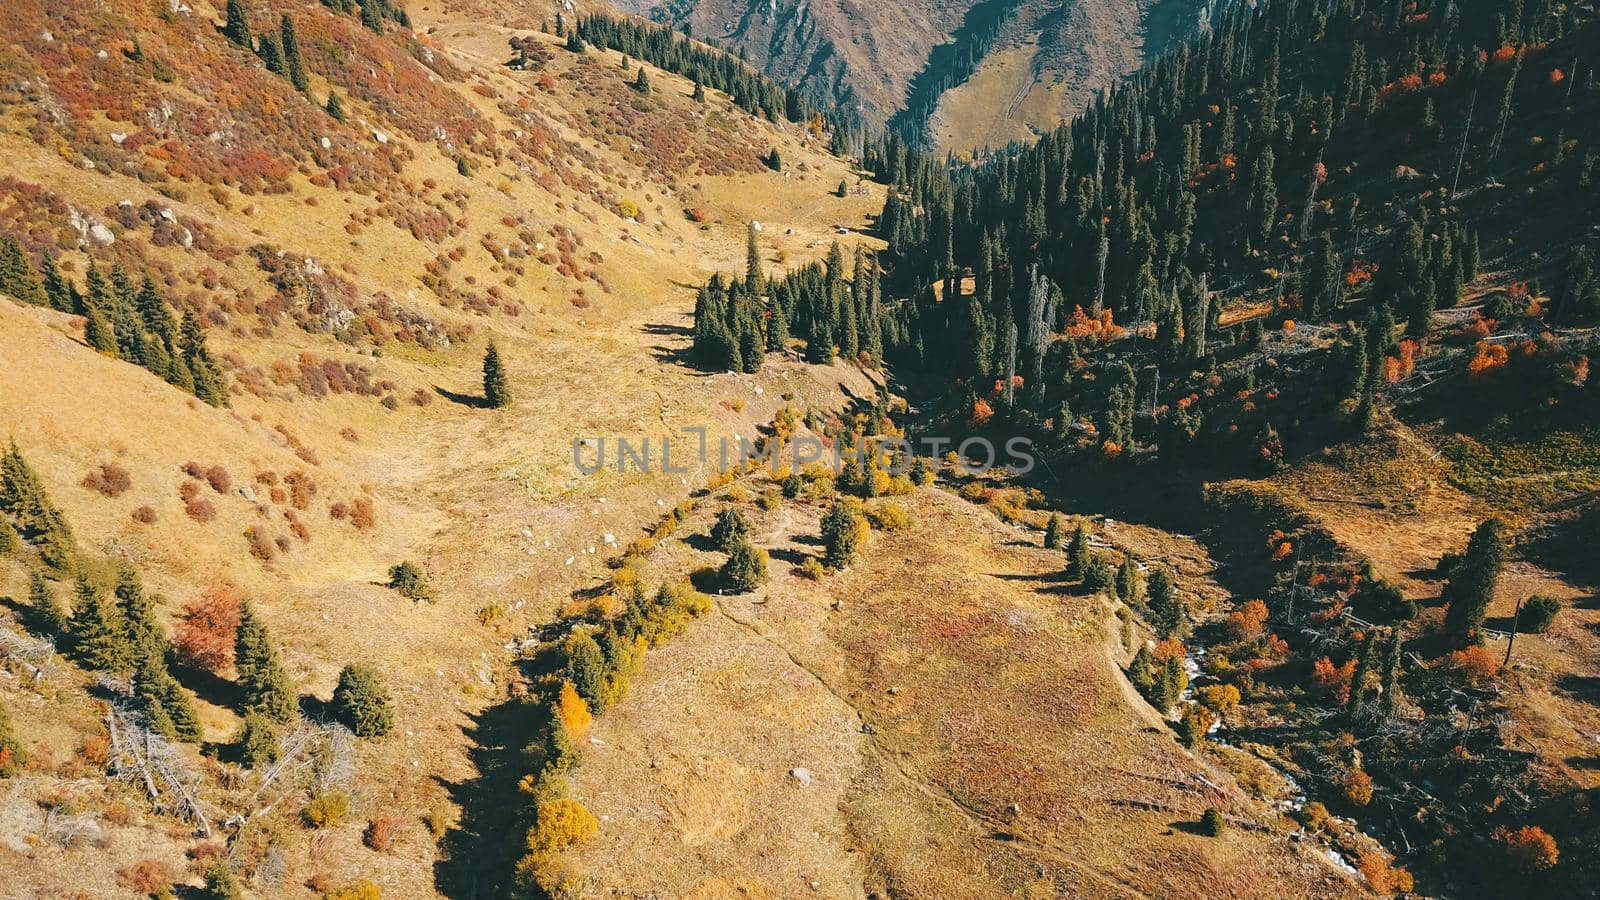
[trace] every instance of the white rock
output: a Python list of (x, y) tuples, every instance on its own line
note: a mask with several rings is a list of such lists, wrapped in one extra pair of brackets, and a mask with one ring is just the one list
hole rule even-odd
[(614, 546), (616, 543), (616, 539), (614, 535), (610, 533), (605, 533), (603, 536), (603, 542), (609, 546)]
[(789, 775), (803, 785), (810, 785), (812, 782), (812, 774), (807, 768), (797, 767), (789, 770)]
[(389, 140), (386, 134), (380, 131), (374, 130), (373, 135), (374, 139), (380, 144), (387, 144)]
[(566, 566), (571, 566), (575, 560), (575, 556), (568, 556), (565, 562)]

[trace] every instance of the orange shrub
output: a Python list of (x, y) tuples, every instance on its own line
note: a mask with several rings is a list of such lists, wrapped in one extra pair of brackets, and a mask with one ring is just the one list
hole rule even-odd
[(1493, 677), (1498, 673), (1499, 665), (1492, 651), (1482, 646), (1471, 646), (1451, 653), (1441, 661), (1444, 667), (1469, 679), (1476, 680)]
[(1373, 783), (1371, 777), (1364, 771), (1360, 769), (1353, 769), (1342, 779), (1342, 789), (1347, 800), (1357, 806), (1367, 806), (1373, 798)]
[(1255, 598), (1229, 614), (1225, 622), (1225, 630), (1232, 641), (1250, 641), (1258, 637), (1268, 616), (1268, 611), (1264, 602)]
[(1509, 861), (1516, 870), (1529, 873), (1550, 869), (1559, 861), (1559, 849), (1553, 837), (1537, 826), (1526, 826), (1513, 830), (1501, 826), (1493, 832), (1492, 838), (1501, 845)]
[(1328, 694), (1337, 694), (1341, 703), (1348, 702), (1350, 685), (1357, 662), (1353, 659), (1340, 666), (1335, 666), (1326, 655), (1314, 662), (1312, 676), (1313, 684), (1318, 690)]
[(969, 420), (974, 427), (981, 427), (993, 418), (993, 410), (989, 403), (981, 398), (974, 401)]
[(1467, 373), (1472, 379), (1484, 378), (1507, 365), (1509, 359), (1509, 351), (1506, 346), (1499, 344), (1492, 344), (1481, 339), (1476, 345), (1475, 354), (1468, 364)]
[(363, 841), (367, 847), (379, 852), (387, 852), (392, 849), (397, 839), (400, 828), (404, 823), (401, 818), (385, 816), (372, 820), (365, 831), (363, 837)]
[(145, 859), (116, 870), (118, 882), (133, 893), (144, 895), (153, 895), (170, 888), (174, 880), (174, 873), (163, 863), (153, 859)]
[(240, 598), (231, 586), (215, 586), (199, 598), (186, 604), (179, 624), (174, 636), (174, 646), (181, 660), (190, 666), (217, 674), (232, 665), (236, 633), (240, 619)]

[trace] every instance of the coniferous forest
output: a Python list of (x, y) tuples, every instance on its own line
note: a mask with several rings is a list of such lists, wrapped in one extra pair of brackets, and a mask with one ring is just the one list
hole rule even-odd
[[(964, 164), (920, 155), (897, 134), (881, 138), (864, 162), (892, 190), (878, 224), (889, 251), (846, 270), (838, 257), (771, 282), (709, 283), (698, 305), (696, 352), (702, 365), (754, 371), (762, 354), (798, 337), (813, 362), (840, 357), (939, 375), (963, 394), (970, 420), (982, 423), (996, 412), (1112, 456), (1163, 448), (1166, 457), (1280, 463), (1285, 429), (1307, 434), (1365, 424), (1381, 392), (1507, 368), (1556, 401), (1592, 401), (1594, 386), (1563, 384), (1558, 372), (1590, 342), (1600, 318), (1596, 189), (1599, 27), (1590, 7), (1499, 2), (1381, 4), (1288, 2), (1234, 10), (1035, 145)], [(1467, 316), (1457, 308), (1468, 285), (1488, 270), (1532, 273)]]

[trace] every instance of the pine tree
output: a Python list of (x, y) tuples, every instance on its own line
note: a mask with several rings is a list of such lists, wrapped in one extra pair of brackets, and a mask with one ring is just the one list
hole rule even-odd
[(1155, 566), (1148, 576), (1147, 595), (1148, 620), (1162, 639), (1174, 636), (1179, 631), (1183, 623), (1184, 611), (1183, 604), (1178, 595), (1172, 571), (1165, 566)]
[(695, 102), (702, 103), (706, 101), (706, 95), (704, 86), (700, 80), (695, 78), (692, 98)]
[(832, 569), (844, 569), (854, 562), (860, 550), (861, 532), (859, 516), (845, 501), (837, 501), (821, 519), (821, 534), (825, 546), (824, 563)]
[(5, 293), (22, 302), (41, 306), (50, 304), (50, 297), (21, 244), (13, 235), (7, 235), (0, 239), (0, 293)]
[(332, 700), (332, 710), (335, 716), (358, 736), (366, 738), (383, 736), (391, 730), (393, 723), (393, 710), (389, 693), (374, 670), (364, 665), (348, 664), (341, 671)]
[(242, 712), (258, 712), (277, 722), (284, 723), (292, 720), (297, 711), (297, 698), (292, 685), (278, 658), (265, 626), (255, 615), (249, 601), (241, 603), (239, 624), (236, 634), (235, 650), (236, 682), (240, 690)]
[(483, 386), (486, 405), (490, 408), (500, 409), (508, 406), (512, 400), (507, 377), (496, 345), (491, 341), (486, 351), (483, 361)]
[(5, 557), (17, 552), (21, 544), (21, 539), (13, 525), (4, 516), (0, 516), (0, 557)]
[(578, 693), (587, 703), (592, 713), (599, 713), (605, 709), (606, 701), (607, 672), (604, 655), (594, 637), (586, 631), (574, 631), (567, 641), (567, 662), (564, 674), (566, 680), (571, 682)]
[(383, 34), (384, 28), (382, 12), (380, 6), (380, 0), (362, 0), (361, 5), (361, 21), (363, 25), (379, 35)]
[(1118, 569), (1116, 576), (1116, 588), (1119, 599), (1126, 604), (1133, 606), (1142, 602), (1141, 589), (1136, 566), (1131, 556), (1125, 556)]
[(1060, 549), (1062, 538), (1061, 532), (1064, 525), (1064, 518), (1058, 512), (1051, 515), (1045, 530), (1043, 540), (1043, 546), (1048, 549)]
[(719, 514), (710, 534), (713, 545), (722, 552), (731, 553), (734, 547), (749, 540), (749, 524), (743, 513), (733, 506), (726, 506)]
[(115, 355), (118, 351), (118, 344), (115, 332), (104, 310), (98, 305), (91, 303), (85, 315), (85, 341), (94, 349), (103, 353)]
[(1465, 553), (1451, 568), (1448, 582), (1442, 594), (1447, 606), (1444, 628), (1446, 634), (1459, 643), (1466, 644), (1481, 640), (1481, 629), (1506, 557), (1506, 527), (1497, 517), (1482, 522), (1473, 534)]
[(1068, 548), (1068, 577), (1073, 580), (1083, 580), (1087, 577), (1094, 558), (1089, 544), (1087, 532), (1084, 525), (1080, 520), (1075, 529)]
[(759, 293), (763, 281), (762, 264), (755, 224), (753, 222), (747, 227), (746, 270), (746, 286), (752, 293)]
[(223, 33), (229, 41), (238, 46), (248, 49), (254, 46), (244, 2), (244, 0), (228, 0), (226, 8), (226, 18)]
[(309, 82), (304, 68), (297, 37), (292, 19), (285, 13), (280, 20), (280, 39), (283, 59), (289, 80), (298, 91), (305, 93), (309, 88)]
[(769, 561), (767, 551), (752, 547), (747, 541), (739, 541), (729, 551), (729, 556), (719, 572), (724, 583), (732, 590), (740, 593), (752, 591), (767, 582)]
[(51, 502), (43, 485), (13, 441), (4, 455), (0, 457), (0, 513), (7, 513), (20, 529), (21, 535), (34, 545), (45, 564), (60, 572), (71, 571), (76, 557), (75, 539), (63, 515)]
[(638, 73), (632, 84), (633, 88), (642, 95), (647, 96), (651, 93), (651, 87), (645, 67), (641, 65), (638, 70)]
[(193, 381), (195, 395), (207, 404), (217, 407), (225, 407), (229, 403), (226, 389), (220, 370), (211, 356), (206, 344), (205, 334), (198, 317), (192, 310), (186, 310), (182, 319), (180, 349)]
[(85, 576), (80, 574), (77, 580), (77, 594), (72, 623), (74, 650), (79, 659), (89, 668), (118, 675), (126, 674), (133, 669), (135, 661), (135, 648), (129, 639), (127, 627), (116, 604), (100, 590)]
[(341, 122), (345, 121), (346, 115), (342, 104), (337, 93), (330, 89), (325, 106), (326, 113), (337, 121)]
[(235, 743), (237, 757), (241, 765), (252, 770), (268, 767), (277, 762), (281, 754), (281, 748), (277, 730), (272, 720), (256, 712), (249, 712), (244, 717), (241, 732)]
[(49, 637), (58, 637), (66, 633), (69, 626), (69, 620), (66, 610), (42, 572), (36, 570), (30, 573), (29, 608), (30, 617), (36, 631), (42, 635)]

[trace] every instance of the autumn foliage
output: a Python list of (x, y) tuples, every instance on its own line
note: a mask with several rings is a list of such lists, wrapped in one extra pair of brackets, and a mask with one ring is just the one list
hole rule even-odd
[(1518, 871), (1529, 873), (1545, 870), (1555, 866), (1560, 856), (1557, 844), (1552, 836), (1538, 826), (1524, 826), (1514, 830), (1502, 826), (1494, 831), (1492, 837), (1503, 849), (1509, 861)]
[(232, 665), (236, 633), (240, 620), (240, 598), (231, 586), (218, 586), (186, 605), (174, 638), (174, 645), (180, 659), (189, 666), (218, 674)]

